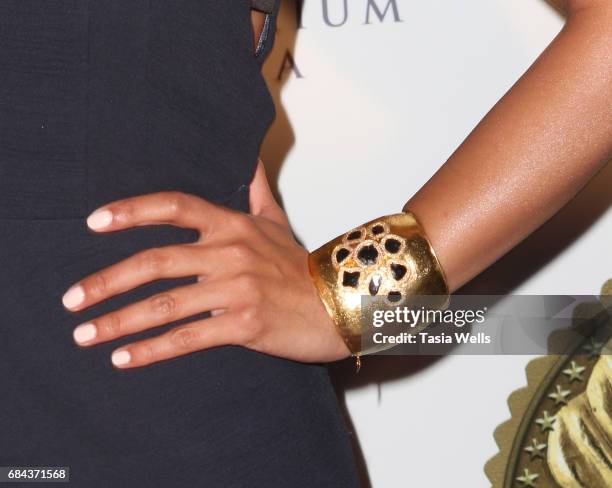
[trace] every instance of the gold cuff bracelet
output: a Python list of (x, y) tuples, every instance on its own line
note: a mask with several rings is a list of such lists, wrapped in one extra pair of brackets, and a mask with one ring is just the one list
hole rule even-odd
[[(416, 217), (409, 210), (402, 213), (382, 217), (371, 221), (336, 238), (309, 254), (309, 267), (312, 278), (327, 310), (352, 354), (357, 357), (389, 348), (392, 344), (377, 344), (372, 340), (376, 329), (370, 324), (364, 322), (362, 312), (362, 300), (366, 297), (376, 297), (376, 303), (391, 308), (397, 306), (405, 297), (426, 296), (429, 308), (444, 309), (448, 305), (449, 291), (443, 271), (431, 245)], [(418, 332), (428, 324), (420, 324), (419, 328), (412, 329), (411, 332)]]

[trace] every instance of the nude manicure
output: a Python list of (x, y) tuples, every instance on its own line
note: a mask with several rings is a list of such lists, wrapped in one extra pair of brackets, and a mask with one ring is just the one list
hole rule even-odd
[(87, 219), (87, 224), (90, 229), (94, 230), (98, 230), (104, 228), (108, 226), (112, 223), (113, 217), (113, 213), (109, 210), (106, 209), (102, 210), (97, 210), (92, 213)]
[(74, 285), (65, 293), (62, 299), (64, 306), (69, 309), (73, 309), (80, 305), (84, 301), (85, 297), (85, 293), (83, 287), (79, 285)]
[(113, 351), (111, 358), (112, 363), (116, 366), (122, 366), (130, 362), (131, 358), (131, 356), (129, 352), (125, 350), (119, 350), (114, 352)]
[(95, 338), (97, 334), (97, 330), (96, 326), (92, 323), (88, 323), (77, 326), (74, 330), (73, 335), (74, 341), (80, 344), (89, 342)]

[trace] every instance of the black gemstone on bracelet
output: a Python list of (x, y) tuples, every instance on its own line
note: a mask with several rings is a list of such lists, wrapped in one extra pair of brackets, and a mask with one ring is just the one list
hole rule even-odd
[(389, 252), (394, 254), (398, 252), (401, 246), (401, 243), (396, 239), (387, 239), (385, 242), (385, 249)]
[(355, 272), (344, 271), (343, 274), (343, 280), (342, 282), (343, 286), (357, 288), (359, 281), (360, 273), (359, 271)]
[(361, 263), (365, 265), (369, 265), (376, 264), (378, 257), (378, 251), (374, 245), (366, 245), (361, 248), (357, 253), (357, 257)]
[(341, 263), (343, 261), (349, 256), (350, 252), (347, 248), (342, 248), (337, 251), (336, 255), (336, 259), (337, 263)]
[(380, 288), (382, 281), (382, 277), (378, 274), (374, 274), (371, 279), (368, 288), (370, 295), (375, 296), (378, 292)]
[(372, 232), (374, 235), (378, 235), (384, 232), (384, 227), (381, 225), (376, 225), (372, 228)]
[(407, 271), (407, 269), (404, 265), (400, 264), (392, 263), (390, 266), (394, 279), (399, 281), (400, 280), (406, 275)]
[(391, 302), (398, 302), (401, 300), (402, 296), (400, 292), (398, 291), (390, 291), (388, 295), (388, 300)]
[(347, 237), (348, 240), (357, 240), (361, 238), (362, 234), (360, 230), (359, 230), (349, 233), (349, 235)]

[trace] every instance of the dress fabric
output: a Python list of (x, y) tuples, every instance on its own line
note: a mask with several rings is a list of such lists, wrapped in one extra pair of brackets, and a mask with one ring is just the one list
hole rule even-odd
[[(169, 226), (151, 226), (98, 235), (87, 230), (84, 219), (92, 210), (115, 199), (164, 190), (185, 191), (241, 211), (248, 211), (248, 188), (262, 139), (274, 115), (274, 105), (261, 74), (261, 62), (274, 38), (271, 28), (257, 57), (253, 52), (250, 0), (2, 0), (0, 10), (0, 466), (70, 466), (70, 487), (354, 487), (357, 483), (349, 436), (325, 367), (279, 359), (237, 347), (218, 347), (138, 369), (121, 371), (110, 366), (110, 353), (120, 345), (167, 330), (162, 328), (90, 348), (77, 348), (71, 336), (76, 325), (164, 290), (196, 281), (192, 278), (166, 280), (149, 284), (79, 313), (68, 313), (61, 304), (62, 292), (83, 277), (147, 248), (194, 241), (197, 231)], [(274, 21), (278, 8), (277, 1), (268, 15)]]

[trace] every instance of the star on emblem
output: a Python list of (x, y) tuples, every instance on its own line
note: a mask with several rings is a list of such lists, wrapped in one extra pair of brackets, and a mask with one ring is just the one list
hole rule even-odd
[(535, 473), (530, 473), (529, 469), (524, 469), (523, 475), (516, 478), (517, 481), (524, 487), (536, 488), (535, 487), (536, 480), (539, 476), (539, 475)]
[(593, 338), (591, 338), (589, 343), (583, 346), (583, 350), (588, 353), (590, 359), (591, 358), (598, 357), (601, 353), (604, 343), (597, 341)]
[(525, 451), (529, 453), (531, 461), (537, 458), (541, 458), (544, 459), (544, 452), (547, 446), (546, 444), (538, 442), (536, 438), (533, 438), (531, 445), (524, 448)]
[(555, 430), (553, 425), (556, 420), (556, 416), (549, 416), (548, 411), (543, 411), (542, 417), (535, 420), (535, 422), (541, 427), (541, 432), (551, 431)]
[(562, 373), (568, 376), (568, 380), (570, 383), (574, 381), (583, 381), (582, 373), (587, 369), (583, 366), (578, 365), (575, 361), (571, 361), (570, 367), (562, 371)]
[(563, 404), (567, 404), (567, 397), (571, 394), (571, 390), (563, 390), (560, 385), (556, 385), (556, 391), (548, 395), (548, 398), (552, 399), (554, 401), (555, 405)]

